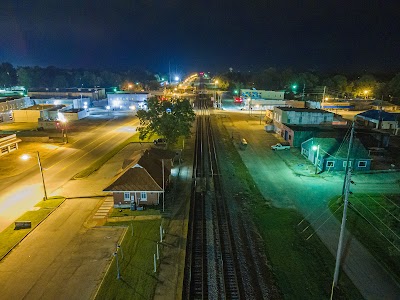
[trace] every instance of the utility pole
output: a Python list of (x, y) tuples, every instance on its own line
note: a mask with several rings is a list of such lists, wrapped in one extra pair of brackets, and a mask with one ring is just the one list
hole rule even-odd
[(344, 195), (346, 179), (349, 168), (350, 160), (350, 156), (353, 143), (354, 133), (355, 123), (353, 120), (351, 131), (350, 137), (348, 150), (346, 164), (345, 172), (345, 176), (344, 183), (342, 189), (342, 195)]
[(171, 84), (171, 73), (170, 64), (170, 60), (169, 62), (169, 84)]
[(303, 85), (302, 98), (302, 102), (304, 100), (305, 92), (305, 82)]
[(42, 164), (41, 163), (39, 151), (37, 151), (37, 155), (38, 163), (39, 167), (42, 180), (43, 187), (44, 193), (44, 200), (48, 200), (46, 188), (45, 183), (43, 172)]
[(341, 260), (342, 254), (343, 244), (345, 229), (347, 214), (348, 201), (349, 191), (350, 193), (349, 188), (351, 181), (351, 168), (348, 168), (347, 175), (345, 179), (345, 184), (344, 205), (343, 214), (339, 239), (337, 252), (334, 276), (332, 286), (330, 299), (333, 299), (334, 288), (338, 285), (337, 284), (338, 279)]
[(325, 97), (326, 87), (325, 85), (323, 91), (322, 102), (324, 102), (325, 101)]
[(165, 181), (164, 166), (164, 159), (162, 159), (162, 178), (163, 182), (162, 185), (163, 183), (162, 189), (163, 187), (163, 193), (162, 206), (162, 210), (164, 213), (165, 209), (165, 185), (164, 187)]

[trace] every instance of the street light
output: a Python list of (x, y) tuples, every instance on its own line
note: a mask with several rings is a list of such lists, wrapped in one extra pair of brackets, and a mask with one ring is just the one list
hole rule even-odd
[(214, 91), (214, 102), (215, 100), (217, 104), (217, 108), (220, 106), (217, 100), (217, 94), (216, 90), (217, 88), (218, 80), (215, 80), (214, 83), (215, 86)]
[(106, 110), (108, 111), (108, 116), (110, 113), (111, 106), (107, 105), (109, 106), (106, 106)]
[(365, 100), (366, 98), (367, 100), (368, 96), (369, 91), (368, 90), (364, 90), (363, 92), (365, 96)]
[(65, 129), (65, 134), (66, 142), (64, 143), (68, 143), (67, 127), (67, 121), (68, 120), (64, 119), (61, 121), (63, 124), (62, 134), (63, 136), (63, 143), (64, 141), (64, 131)]
[(320, 145), (318, 144), (319, 145), (314, 145), (312, 146), (312, 150), (317, 151), (316, 153), (315, 164), (315, 174), (318, 174), (318, 159), (319, 155)]
[[(48, 199), (47, 194), (44, 178), (42, 166), (41, 162), (40, 157), (39, 151), (37, 151), (37, 155), (38, 163), (39, 168), (42, 180), (43, 187), (44, 193), (44, 200), (46, 200)], [(22, 161), (23, 160), (27, 160), (31, 157), (29, 155), (25, 154), (21, 156)]]

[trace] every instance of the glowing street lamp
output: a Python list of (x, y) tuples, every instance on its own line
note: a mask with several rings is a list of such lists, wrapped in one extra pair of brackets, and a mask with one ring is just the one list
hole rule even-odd
[[(42, 199), (46, 200), (48, 199), (47, 194), (44, 178), (42, 166), (40, 158), (39, 151), (37, 151), (37, 155), (38, 163), (39, 168), (42, 180), (43, 187), (44, 193), (44, 198)], [(27, 154), (25, 154), (21, 156), (22, 161), (23, 160), (27, 160), (31, 157)]]
[(316, 152), (315, 163), (315, 174), (318, 174), (318, 161), (320, 146), (319, 144), (317, 145), (313, 145), (312, 148), (313, 151), (318, 151)]
[(219, 102), (217, 100), (217, 94), (216, 90), (217, 88), (218, 80), (215, 80), (214, 83), (215, 87), (214, 92), (214, 100), (216, 101), (217, 105), (217, 107), (220, 107), (221, 106)]
[(368, 97), (369, 90), (364, 90), (363, 92), (365, 96), (365, 99), (369, 98)]
[(63, 124), (63, 130), (62, 128), (63, 134), (63, 141), (64, 139), (64, 129), (65, 131), (65, 136), (66, 142), (64, 143), (68, 143), (67, 127), (67, 120), (65, 119), (61, 121)]

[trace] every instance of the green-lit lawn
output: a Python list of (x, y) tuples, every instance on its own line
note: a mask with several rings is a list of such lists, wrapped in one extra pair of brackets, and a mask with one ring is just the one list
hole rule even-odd
[[(157, 220), (133, 221), (130, 222), (110, 223), (106, 225), (119, 226), (128, 226), (128, 228), (121, 246), (123, 251), (123, 259), (120, 251), (119, 258), (121, 277), (120, 281), (117, 278), (116, 262), (114, 258), (110, 268), (106, 275), (98, 293), (95, 299), (152, 299), (154, 294), (155, 288), (158, 280), (156, 275), (153, 271), (153, 256), (156, 252), (156, 242), (160, 240), (160, 229), (161, 219)], [(133, 225), (134, 236), (132, 237), (131, 225)]]
[[(372, 254), (400, 283), (400, 198), (400, 194), (392, 195), (380, 195), (354, 194), (349, 197), (349, 206), (346, 226), (350, 231)], [(342, 202), (339, 202), (334, 199), (330, 203), (331, 211), (334, 212)], [(336, 212), (335, 216), (340, 220), (342, 219), (343, 207)]]
[(11, 249), (16, 245), (31, 231), (64, 201), (65, 198), (59, 197), (53, 197), (47, 200), (39, 202), (35, 207), (39, 208), (39, 209), (27, 212), (18, 218), (16, 221), (31, 221), (32, 227), (33, 228), (25, 229), (14, 230), (15, 226), (14, 223), (9, 226), (4, 230), (0, 234), (0, 259)]

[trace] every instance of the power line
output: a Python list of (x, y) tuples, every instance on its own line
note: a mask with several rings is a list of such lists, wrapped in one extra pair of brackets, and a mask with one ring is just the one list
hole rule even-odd
[(395, 203), (389, 198), (383, 194), (380, 194), (384, 197), (395, 206), (398, 208), (400, 208), (400, 206)]
[(315, 230), (312, 234), (307, 237), (306, 240), (310, 239), (327, 221), (333, 216), (334, 216), (334, 214), (343, 206), (343, 202), (335, 211), (335, 212), (330, 215), (320, 226), (316, 229)]
[[(318, 208), (315, 208), (315, 209), (301, 220), (297, 225), (298, 226), (311, 216), (315, 212), (316, 212)], [(314, 220), (314, 222), (318, 220), (324, 213), (330, 210), (330, 209), (333, 205), (333, 204), (327, 208), (321, 213), (319, 217)], [(339, 196), (341, 197), (337, 198), (335, 202), (339, 200), (339, 199), (343, 197)], [(305, 230), (301, 231), (304, 232), (304, 231)], [(309, 227), (308, 225), (307, 227)]]
[(356, 198), (360, 201), (358, 202), (363, 205), (374, 217), (386, 227), (389, 231), (393, 233), (393, 235), (397, 237), (400, 241), (400, 236), (399, 236), (388, 226), (374, 213), (364, 204), (362, 202), (359, 198), (355, 197)]
[(367, 194), (367, 196), (371, 199), (381, 207), (393, 217), (399, 222), (400, 222), (400, 219), (399, 219), (388, 210), (382, 205), (374, 199), (374, 198)]
[(382, 232), (367, 219), (364, 215), (351, 204), (351, 208), (355, 210), (363, 219), (367, 222), (376, 230), (391, 244), (394, 248), (400, 252), (400, 249), (387, 238)]

